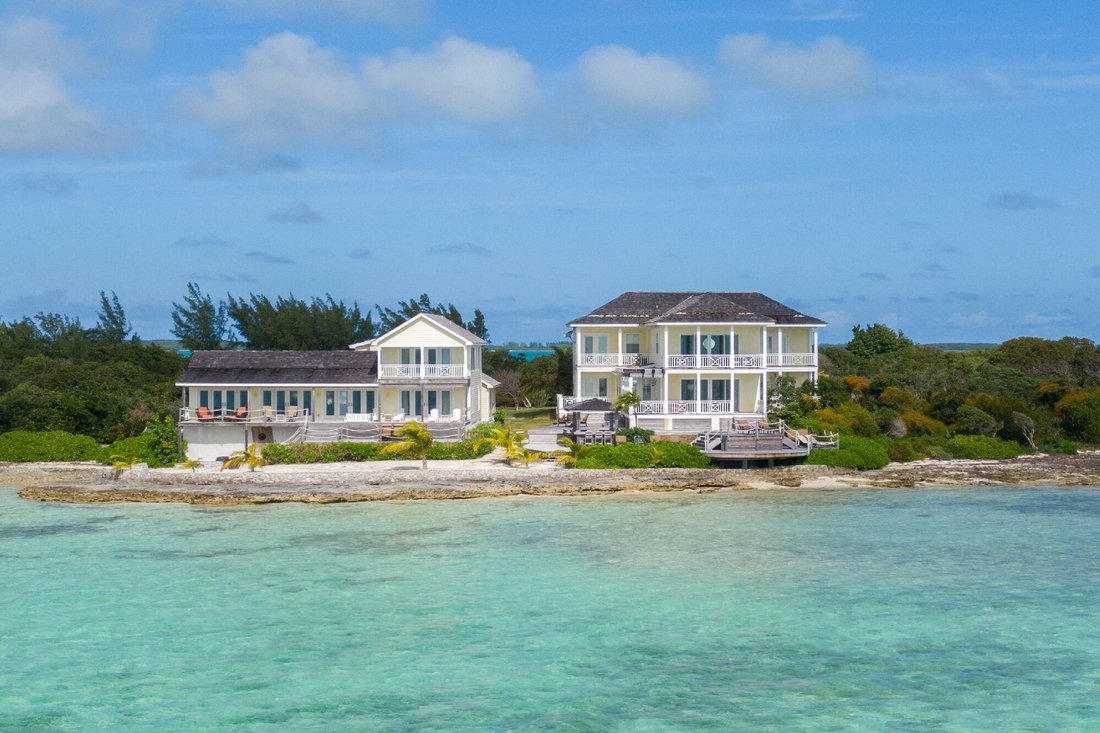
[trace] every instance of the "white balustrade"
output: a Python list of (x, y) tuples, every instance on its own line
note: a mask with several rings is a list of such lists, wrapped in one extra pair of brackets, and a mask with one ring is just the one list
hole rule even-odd
[(409, 364), (400, 365), (380, 365), (380, 374), (381, 378), (396, 379), (433, 379), (466, 378), (467, 372), (465, 365), (457, 364), (429, 364), (425, 365)]
[(614, 367), (619, 366), (642, 366), (653, 362), (648, 355), (639, 353), (578, 353), (577, 358), (578, 366)]
[(788, 367), (801, 366), (815, 366), (815, 355), (812, 353), (786, 353), (782, 354), (774, 353), (769, 353), (767, 357), (768, 366)]

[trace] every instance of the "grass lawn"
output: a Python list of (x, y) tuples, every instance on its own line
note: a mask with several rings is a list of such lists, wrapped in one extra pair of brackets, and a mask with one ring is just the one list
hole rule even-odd
[(518, 431), (526, 431), (532, 428), (543, 427), (553, 425), (555, 421), (555, 407), (546, 407), (544, 408), (517, 409), (507, 408), (498, 408), (505, 414), (505, 426)]

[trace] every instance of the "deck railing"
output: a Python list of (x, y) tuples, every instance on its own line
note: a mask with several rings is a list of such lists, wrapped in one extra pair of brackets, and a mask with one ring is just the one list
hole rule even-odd
[(198, 407), (180, 407), (179, 423), (249, 423), (272, 422), (302, 424), (310, 420), (310, 410), (290, 406), (282, 411), (268, 406), (253, 408), (246, 407), (228, 408), (213, 408), (198, 405)]
[(459, 364), (382, 364), (380, 368), (380, 377), (386, 379), (465, 379), (468, 375), (465, 365)]

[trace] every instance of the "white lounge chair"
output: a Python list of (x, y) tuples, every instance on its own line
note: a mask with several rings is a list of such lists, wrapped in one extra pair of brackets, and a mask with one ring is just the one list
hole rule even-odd
[(439, 410), (433, 407), (429, 412), (425, 422), (439, 422)]
[(393, 416), (393, 422), (403, 422), (406, 417), (404, 411), (397, 411)]
[(451, 415), (451, 420), (459, 423), (462, 419), (462, 408), (453, 408)]

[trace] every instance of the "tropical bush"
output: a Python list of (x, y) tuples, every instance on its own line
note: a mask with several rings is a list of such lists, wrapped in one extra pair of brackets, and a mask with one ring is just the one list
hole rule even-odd
[(810, 464), (823, 465), (864, 470), (881, 468), (891, 462), (884, 439), (868, 438), (843, 433), (840, 438), (839, 446), (834, 449), (812, 449), (804, 462)]
[(575, 462), (578, 468), (608, 469), (667, 468), (708, 468), (712, 466), (710, 458), (703, 454), (696, 446), (669, 441), (657, 441), (647, 444), (628, 443), (620, 445), (605, 445), (587, 446), (582, 448)]
[(655, 431), (636, 427), (634, 428), (621, 428), (616, 431), (615, 435), (620, 436), (624, 436), (628, 442), (649, 443)]
[(10, 462), (99, 461), (105, 457), (104, 449), (91, 437), (73, 434), (63, 431), (51, 431), (41, 432), (16, 430), (0, 434), (0, 461)]
[(944, 446), (950, 457), (961, 459), (1002, 459), (1015, 457), (1029, 451), (1021, 445), (1012, 441), (1006, 441), (983, 435), (957, 435), (945, 440)]

